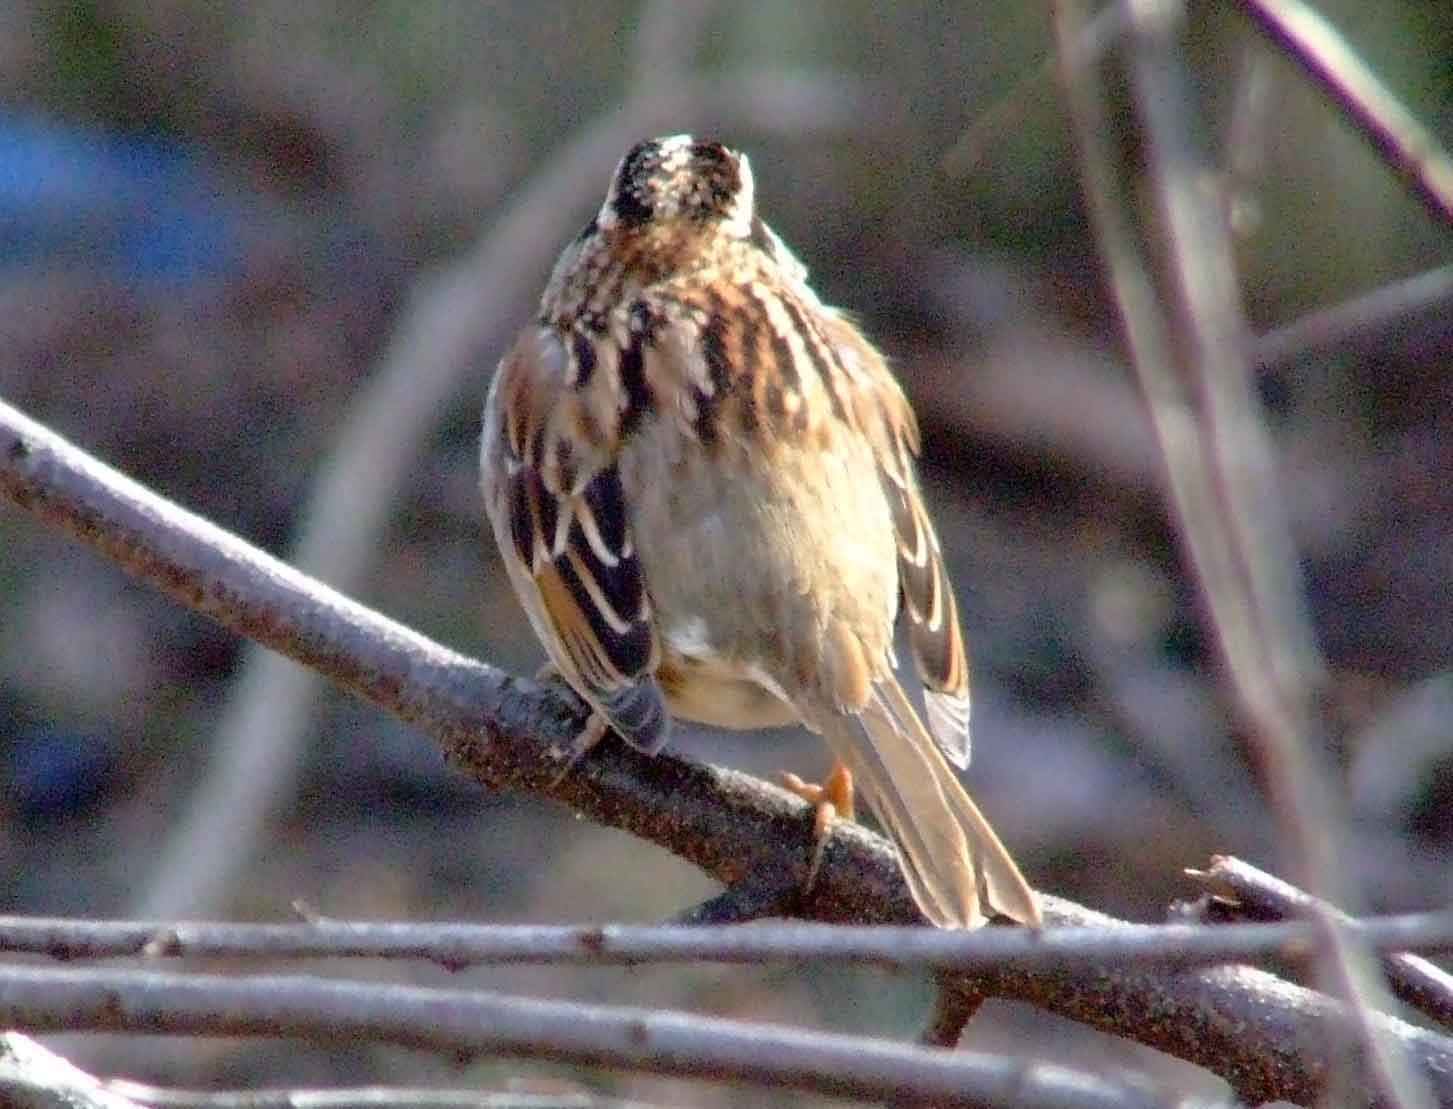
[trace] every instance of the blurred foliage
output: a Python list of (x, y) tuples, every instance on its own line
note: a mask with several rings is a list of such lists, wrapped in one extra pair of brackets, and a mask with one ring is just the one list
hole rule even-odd
[[(159, 490), (277, 552), (285, 552), (306, 492), (418, 275), (465, 252), (567, 136), (619, 103), (635, 78), (641, 4), (354, 0), (10, 0), (0, 12), (0, 394)], [(853, 74), (892, 107), (893, 128), (839, 139), (741, 133), (721, 136), (752, 153), (763, 212), (809, 264), (824, 298), (858, 313), (898, 365), (926, 425), (929, 496), (941, 520), (976, 658), (976, 756), (970, 783), (1038, 884), (1116, 911), (1159, 917), (1182, 868), (1222, 849), (1276, 863), (1265, 817), (1159, 492), (1159, 472), (1081, 206), (1075, 165), (1048, 57), (1047, 5), (746, 0), (717, 6), (688, 70), (729, 75), (768, 68)], [(1345, 740), (1335, 755), (1388, 805), (1359, 813), (1366, 855), (1350, 862), (1380, 906), (1436, 902), (1449, 896), (1448, 749), (1429, 746), (1416, 764), (1385, 756), (1381, 714), (1446, 669), (1453, 646), (1453, 379), (1447, 330), (1382, 358), (1336, 356), (1276, 369), (1263, 380)], [(188, 790), (207, 767), (208, 739), (238, 654), (230, 639), (12, 512), (0, 512), (0, 886), (6, 910), (122, 914), (135, 899)], [(279, 799), (279, 815), (232, 910), (276, 920), (296, 896), (330, 915), (586, 920), (659, 919), (712, 888), (680, 862), (540, 804), (487, 796), (448, 773), (425, 743), (335, 695), (320, 716), (302, 796)], [(1450, 240), (1327, 101), (1228, 6), (1199, 0), (1185, 38), (1213, 147), (1234, 195), (1244, 302), (1258, 330), (1450, 259)], [(370, 599), (429, 634), (518, 670), (540, 658), (481, 535), (474, 438), (493, 350), (440, 428), (377, 550)], [(561, 972), (472, 971), (487, 984), (906, 1034), (923, 1011), (926, 983), (836, 972), (807, 983), (795, 972)], [(1318, 4), (1428, 126), (1453, 144), (1453, 6), (1418, 0)], [(450, 1077), (448, 1065), (385, 1048), (340, 1051), (181, 1044), (131, 1066), (135, 1076), (187, 1082), (396, 1081)], [(685, 733), (683, 749), (758, 771), (821, 769), (822, 753), (804, 738)], [(1031, 1052), (1124, 1052), (1004, 1006), (974, 1025), (969, 1042)], [(753, 1103), (701, 1086), (591, 1077), (594, 1085), (676, 1103)], [(469, 1077), (580, 1081), (576, 1072), (488, 1064)], [(559, 213), (561, 243), (588, 213)], [(959, 139), (987, 117), (970, 160)], [(428, 968), (392, 967), (384, 973), (433, 981)]]

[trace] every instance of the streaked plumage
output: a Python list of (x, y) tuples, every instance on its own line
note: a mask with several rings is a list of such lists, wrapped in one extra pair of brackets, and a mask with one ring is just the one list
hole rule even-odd
[[(844, 315), (821, 304), (806, 282), (806, 270), (756, 215), (748, 160), (720, 145), (677, 136), (638, 144), (621, 162), (600, 213), (562, 253), (533, 322), (502, 361), (486, 405), (482, 467), (489, 515), (515, 589), (558, 671), (627, 741), (652, 752), (666, 739), (670, 716), (743, 729), (802, 722), (825, 738), (901, 848), (910, 887), (928, 919), (942, 926), (976, 926), (990, 909), (1037, 925), (1037, 900), (947, 764), (968, 764), (968, 669), (953, 593), (912, 469), (919, 444), (913, 413), (881, 356)], [(894, 675), (893, 627), (900, 608), (909, 622), (908, 643), (926, 690), (926, 729)]]

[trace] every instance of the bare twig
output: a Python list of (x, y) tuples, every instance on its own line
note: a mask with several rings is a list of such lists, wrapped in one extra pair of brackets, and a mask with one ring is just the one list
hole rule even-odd
[[(1275, 43), (1317, 81), (1381, 155), (1404, 178), (1435, 217), (1453, 223), (1453, 159), (1434, 136), (1389, 91), (1329, 22), (1302, 0), (1236, 0), (1243, 11)], [(1052, 57), (1020, 79), (1009, 92), (976, 119), (943, 158), (944, 171), (960, 175), (974, 171), (993, 139), (1016, 126), (1027, 113), (1029, 105), (1048, 88), (1055, 69)], [(1078, 52), (1088, 65), (1098, 61), (1130, 27), (1122, 3), (1108, 5), (1079, 28)]]
[(551, 1001), (492, 993), (332, 981), (298, 976), (223, 977), (121, 970), (0, 967), (0, 1024), (52, 1031), (117, 1031), (192, 1035), (293, 1036), (319, 1042), (350, 1042), (362, 1037), (416, 1048), (622, 1067), (658, 1074), (748, 1082), (771, 1087), (859, 1098), (893, 1098), (896, 1103), (947, 1106), (1016, 1106), (1028, 1103), (1072, 1109), (1124, 1109), (1164, 1105), (1152, 1088), (1113, 1083), (1067, 1068), (962, 1052), (950, 1053), (871, 1039), (663, 1011)]
[(1438, 349), (1453, 348), (1453, 266), (1446, 266), (1378, 287), (1367, 293), (1331, 307), (1314, 311), (1257, 339), (1252, 346), (1252, 360), (1263, 369), (1289, 366), (1300, 360), (1335, 353), (1363, 358), (1384, 353), (1391, 347), (1423, 346)]
[[(644, 82), (638, 95), (578, 131), (523, 184), (472, 254), (419, 280), (377, 364), (344, 419), (337, 447), (313, 482), (292, 564), (343, 591), (362, 585), (375, 547), (362, 539), (380, 533), (423, 442), (469, 374), (490, 365), (528, 314), (529, 299), (572, 227), (603, 192), (611, 167), (633, 141), (691, 121), (725, 129), (793, 135), (855, 133), (880, 127), (889, 116), (889, 100), (850, 76), (744, 72), (675, 84)], [(178, 832), (171, 838), (137, 911), (149, 917), (204, 913), (217, 905), (268, 816), (292, 791), (304, 733), (316, 699), (316, 676), (264, 651), (248, 651), (217, 730), (215, 765), (187, 807)], [(671, 34), (689, 30), (684, 19)], [(484, 378), (475, 379), (482, 398)]]
[[(1046, 98), (1055, 89), (1056, 59), (1053, 53), (1017, 80), (1011, 89), (976, 118), (942, 158), (942, 169), (950, 175), (967, 176), (977, 168), (994, 140), (1022, 125), (1036, 99)], [(1078, 29), (1082, 37), (1079, 49), (1088, 60), (1099, 60), (1125, 34), (1128, 24), (1122, 4), (1113, 3), (1107, 5)]]
[[(1358, 928), (1354, 920), (1330, 906), (1317, 906), (1308, 894), (1234, 857), (1216, 857), (1207, 871), (1188, 871), (1190, 875), (1217, 896), (1231, 903), (1239, 914), (1255, 920), (1278, 920), (1288, 917), (1307, 917), (1318, 911), (1334, 913), (1345, 927)], [(1453, 975), (1406, 948), (1397, 951), (1371, 944), (1382, 953), (1381, 965), (1394, 995), (1443, 1025), (1453, 1027)]]
[(1236, 0), (1240, 8), (1288, 55), (1315, 79), (1386, 160), (1406, 180), (1433, 215), (1445, 223), (1453, 223), (1453, 160), (1434, 137), (1389, 91), (1330, 23), (1302, 0)]
[[(1128, 925), (1111, 931), (1090, 927), (1057, 927), (1038, 933), (1010, 927), (967, 932), (884, 926), (866, 927), (775, 921), (749, 927), (682, 925), (499, 925), (466, 923), (360, 922), (326, 919), (308, 923), (268, 924), (200, 922), (170, 923), (0, 916), (0, 953), (42, 955), (61, 960), (124, 958), (231, 958), (264, 959), (335, 958), (422, 959), (452, 970), (478, 965), (531, 964), (631, 965), (692, 962), (755, 964), (771, 962), (864, 964), (895, 969), (923, 967), (974, 975), (999, 970), (1046, 973), (1087, 973), (1108, 967), (1144, 965), (1171, 969), (1270, 959), (1303, 963), (1314, 953), (1319, 933), (1310, 921), (1210, 926), (1188, 924)], [(1368, 946), (1382, 952), (1453, 953), (1453, 911), (1344, 921)], [(1291, 889), (1233, 859), (1190, 873), (1210, 885), (1235, 879), (1241, 867), (1287, 891)], [(1275, 916), (1307, 914), (1306, 895), (1291, 891), (1302, 900), (1282, 902)]]
[[(768, 888), (801, 883), (810, 855), (808, 808), (799, 798), (749, 776), (664, 755), (647, 757), (619, 743), (601, 743), (561, 778), (548, 750), (569, 740), (585, 723), (582, 707), (549, 689), (459, 656), (337, 594), (114, 472), (0, 402), (0, 494), (191, 608), (319, 670), (328, 679), (427, 732), (459, 769), (496, 788), (552, 796), (594, 821), (650, 839), (729, 885), (752, 873)], [(1313, 1101), (1335, 1056), (1334, 1037), (1345, 1017), (1334, 1001), (1244, 966), (1168, 974), (1141, 969), (1100, 969), (1088, 975), (1024, 973), (1002, 967), (964, 980), (966, 989), (1029, 1002), (1107, 1032), (1127, 1036), (1215, 1070), (1247, 1101)], [(799, 911), (817, 919), (861, 923), (915, 923), (918, 919), (890, 845), (858, 825), (834, 825), (812, 892)], [(1393, 1019), (1377, 1017), (1378, 1027), (1401, 1042), (1446, 1100), (1453, 1102), (1453, 1041)], [(1044, 908), (1051, 926), (1122, 927), (1117, 920), (1047, 895)]]
[(106, 1090), (124, 1094), (139, 1105), (167, 1109), (356, 1109), (522, 1109), (665, 1109), (657, 1105), (633, 1099), (612, 1098), (584, 1091), (537, 1093), (523, 1091), (393, 1087), (275, 1088), (223, 1091), (162, 1087), (113, 1078), (103, 1084)]

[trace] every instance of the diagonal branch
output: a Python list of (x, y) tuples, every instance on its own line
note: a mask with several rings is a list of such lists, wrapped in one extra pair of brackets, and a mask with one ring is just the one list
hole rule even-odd
[(1408, 184), (1434, 216), (1446, 224), (1453, 223), (1453, 159), (1429, 130), (1389, 91), (1329, 22), (1302, 0), (1237, 0), (1238, 7), (1281, 49), (1303, 67)]
[[(601, 743), (562, 778), (549, 747), (569, 740), (585, 722), (583, 708), (549, 689), (462, 657), (327, 588), (127, 479), (0, 402), (0, 495), (114, 561), (129, 573), (225, 626), (290, 656), (431, 736), (458, 768), (492, 787), (552, 797), (587, 817), (657, 843), (729, 885), (747, 876), (785, 888), (802, 882), (812, 853), (806, 804), (786, 792), (743, 774), (662, 755), (648, 757), (617, 743)], [(968, 990), (1026, 1001), (1104, 1031), (1127, 1036), (1214, 1070), (1248, 1101), (1313, 1101), (1333, 1060), (1346, 1013), (1335, 1001), (1259, 971), (1239, 966), (1170, 974), (1143, 969), (1097, 968), (1086, 975), (999, 969), (961, 979)], [(889, 844), (860, 827), (838, 824), (827, 843), (805, 915), (828, 921), (903, 924), (918, 921)], [(1453, 1040), (1378, 1014), (1377, 1027), (1403, 1047), (1443, 1100), (1453, 1105)], [(1044, 907), (1051, 926), (1124, 927), (1121, 921), (1048, 895)]]
[[(1080, 22), (1067, 14), (1072, 5), (1066, 0), (1057, 23), (1069, 100), (1093, 215), (1154, 429), (1166, 461), (1170, 496), (1219, 648), (1260, 759), (1290, 860), (1313, 893), (1342, 901), (1336, 839), (1342, 830), (1324, 766), (1314, 699), (1324, 670), (1303, 605), (1296, 558), (1275, 485), (1272, 449), (1255, 405), (1244, 356), (1250, 344), (1220, 207), (1204, 186), (1209, 168), (1192, 138), (1193, 100), (1178, 48), (1184, 4), (1168, 0), (1127, 0), (1133, 35), (1127, 69), (1146, 155), (1146, 176), (1164, 241), (1157, 252), (1140, 245), (1128, 213), (1127, 190), (1117, 181), (1096, 70), (1081, 48)], [(1428, 1091), (1371, 1018), (1386, 994), (1369, 961), (1328, 913), (1317, 918), (1325, 934), (1324, 984), (1351, 1001), (1355, 1042), (1368, 1076), (1355, 1078), (1341, 1065), (1335, 1075), (1350, 1084), (1367, 1081), (1393, 1105), (1424, 1105)]]

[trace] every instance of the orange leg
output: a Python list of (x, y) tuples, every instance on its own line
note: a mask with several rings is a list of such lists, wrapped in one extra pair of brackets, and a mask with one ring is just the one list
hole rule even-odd
[(821, 866), (832, 821), (839, 818), (849, 821), (855, 820), (854, 785), (851, 772), (842, 762), (837, 762), (826, 780), (822, 784), (804, 782), (798, 775), (783, 771), (780, 775), (783, 787), (815, 807), (813, 826), (814, 848), (807, 878), (803, 886), (804, 894), (811, 891)]

